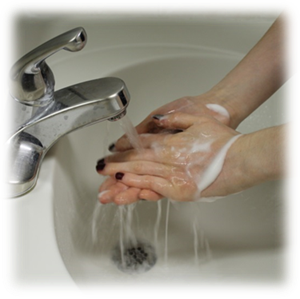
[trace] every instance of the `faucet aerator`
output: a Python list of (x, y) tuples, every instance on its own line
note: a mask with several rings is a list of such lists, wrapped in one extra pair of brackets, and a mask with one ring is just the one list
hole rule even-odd
[(113, 117), (108, 119), (109, 121), (113, 122), (117, 121), (121, 119), (125, 116), (127, 112), (126, 109), (125, 110), (116, 116)]

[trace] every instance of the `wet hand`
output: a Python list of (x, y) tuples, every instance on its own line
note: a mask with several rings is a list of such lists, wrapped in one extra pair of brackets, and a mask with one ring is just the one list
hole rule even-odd
[(124, 184), (121, 180), (122, 174), (119, 174), (114, 176), (108, 177), (100, 187), (98, 197), (100, 202), (104, 204), (110, 203), (114, 202), (114, 203), (119, 205), (130, 204), (134, 203), (140, 200), (156, 201), (164, 197), (151, 190), (147, 189), (142, 189), (128, 186)]
[(196, 200), (203, 196), (207, 197), (226, 195), (227, 191), (224, 182), (224, 178), (221, 174), (224, 161), (231, 142), (239, 134), (235, 131), (212, 117), (198, 117), (183, 113), (172, 113), (162, 117), (155, 116), (153, 120), (163, 133), (165, 129), (177, 131), (181, 129), (182, 133), (172, 134), (152, 134), (140, 135), (144, 150), (130, 150), (109, 156), (100, 162), (103, 167), (98, 167), (99, 174), (111, 176), (100, 188), (100, 199), (102, 203), (114, 202), (118, 204), (125, 204), (134, 202), (140, 199), (157, 200), (163, 197), (167, 197), (179, 201), (187, 201)]
[[(155, 122), (152, 117), (154, 115), (166, 115), (172, 113), (179, 112), (188, 114), (194, 116), (211, 116), (215, 118), (219, 121), (226, 125), (230, 125), (230, 116), (228, 112), (222, 105), (218, 104), (220, 101), (215, 94), (210, 93), (206, 93), (200, 96), (188, 97), (184, 97), (169, 103), (155, 110), (148, 115), (136, 128), (138, 134), (155, 133), (160, 133), (164, 129)], [(109, 147), (109, 150), (113, 152), (124, 151), (132, 148), (131, 145), (125, 134), (116, 142)]]

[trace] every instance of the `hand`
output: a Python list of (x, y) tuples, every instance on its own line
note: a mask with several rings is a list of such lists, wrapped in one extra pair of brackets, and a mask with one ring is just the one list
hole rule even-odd
[[(152, 117), (154, 115), (167, 114), (177, 112), (184, 112), (194, 116), (208, 115), (214, 117), (224, 124), (229, 125), (231, 118), (228, 112), (229, 107), (225, 108), (225, 105), (219, 97), (217, 93), (209, 92), (202, 95), (193, 97), (184, 97), (167, 104), (155, 110), (143, 121), (136, 127), (138, 134), (153, 133), (160, 133), (165, 132), (165, 129), (159, 126)], [(103, 202), (111, 202), (113, 197), (117, 202), (136, 202), (138, 199), (157, 200), (163, 197), (154, 191), (146, 190), (127, 190), (130, 188), (120, 182), (116, 182), (113, 178), (108, 178), (106, 182), (100, 187), (99, 191)], [(115, 152), (132, 149), (132, 145), (125, 134), (115, 143), (110, 146), (110, 151)], [(111, 192), (102, 193), (103, 190), (109, 191)], [(216, 103), (223, 103), (221, 105)]]
[[(148, 115), (136, 128), (138, 134), (155, 133), (161, 132), (164, 128), (159, 127), (152, 117), (154, 115), (164, 115), (177, 112), (186, 113), (195, 116), (211, 116), (215, 118), (226, 125), (230, 125), (231, 118), (229, 112), (231, 111), (230, 107), (225, 107), (225, 102), (223, 103), (221, 99), (216, 93), (209, 92), (198, 96), (190, 97), (185, 97), (178, 99), (163, 106), (155, 110)], [(126, 136), (127, 135), (123, 135), (117, 142), (110, 146), (110, 150), (114, 152), (123, 151), (133, 148)]]
[[(235, 131), (212, 117), (197, 117), (182, 113), (172, 113), (154, 121), (158, 128), (164, 129), (183, 130), (183, 132), (176, 134), (147, 134), (141, 138), (144, 149), (140, 151), (132, 150), (115, 154), (105, 158), (103, 162), (103, 169), (99, 171), (100, 174), (112, 176), (100, 187), (100, 201), (104, 203), (113, 202), (120, 204), (125, 204), (133, 202), (147, 195), (156, 196), (153, 200), (157, 200), (163, 197), (167, 197), (179, 201), (189, 201), (199, 199), (203, 194), (207, 197), (227, 195), (228, 191), (224, 181), (225, 177), (222, 173), (222, 167), (228, 150), (239, 134)], [(204, 192), (209, 186), (211, 191)]]

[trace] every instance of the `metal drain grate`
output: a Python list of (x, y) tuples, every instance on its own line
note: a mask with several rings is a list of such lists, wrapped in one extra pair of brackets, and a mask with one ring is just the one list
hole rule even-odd
[(154, 248), (149, 244), (141, 242), (137, 242), (134, 244), (130, 243), (124, 244), (123, 255), (120, 246), (118, 246), (113, 250), (112, 255), (112, 259), (119, 269), (124, 272), (131, 273), (142, 273), (148, 271), (153, 267), (157, 260)]

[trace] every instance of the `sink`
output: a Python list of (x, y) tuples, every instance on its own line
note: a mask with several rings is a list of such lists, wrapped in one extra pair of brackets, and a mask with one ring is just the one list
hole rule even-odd
[[(267, 282), (278, 283), (284, 279), (284, 245), (283, 238), (284, 182), (280, 181), (265, 183), (242, 192), (210, 203), (174, 203), (165, 199), (158, 203), (142, 201), (132, 207), (132, 229), (135, 236), (153, 246), (157, 258), (154, 267), (144, 273), (131, 275), (120, 271), (112, 259), (112, 251), (120, 242), (120, 216), (126, 209), (111, 204), (102, 206), (97, 201), (98, 188), (103, 180), (95, 171), (96, 161), (108, 153), (107, 147), (123, 134), (119, 122), (103, 122), (74, 132), (60, 139), (47, 155), (36, 188), (24, 197), (13, 200), (16, 222), (15, 233), (18, 247), (24, 250), (16, 252), (17, 263), (16, 270), (18, 279), (27, 283), (39, 281), (53, 281), (70, 285), (93, 285), (102, 286), (111, 282), (125, 283), (178, 282)], [(250, 16), (246, 17), (210, 15), (171, 17), (149, 16), (142, 18), (135, 16), (71, 16), (51, 15), (43, 19), (34, 16), (19, 20), (18, 34), (24, 35), (32, 29), (37, 32), (37, 39), (29, 45), (23, 40), (25, 53), (31, 47), (68, 29), (80, 25), (86, 29), (88, 36), (86, 49), (73, 55), (60, 53), (48, 59), (56, 79), (57, 89), (79, 82), (107, 76), (119, 77), (125, 82), (131, 95), (131, 100), (127, 115), (135, 126), (154, 109), (183, 96), (200, 94), (208, 90), (236, 65), (264, 33), (274, 20), (276, 16)], [(238, 127), (238, 131), (246, 133), (286, 122), (283, 106), (286, 87), (283, 87)]]

